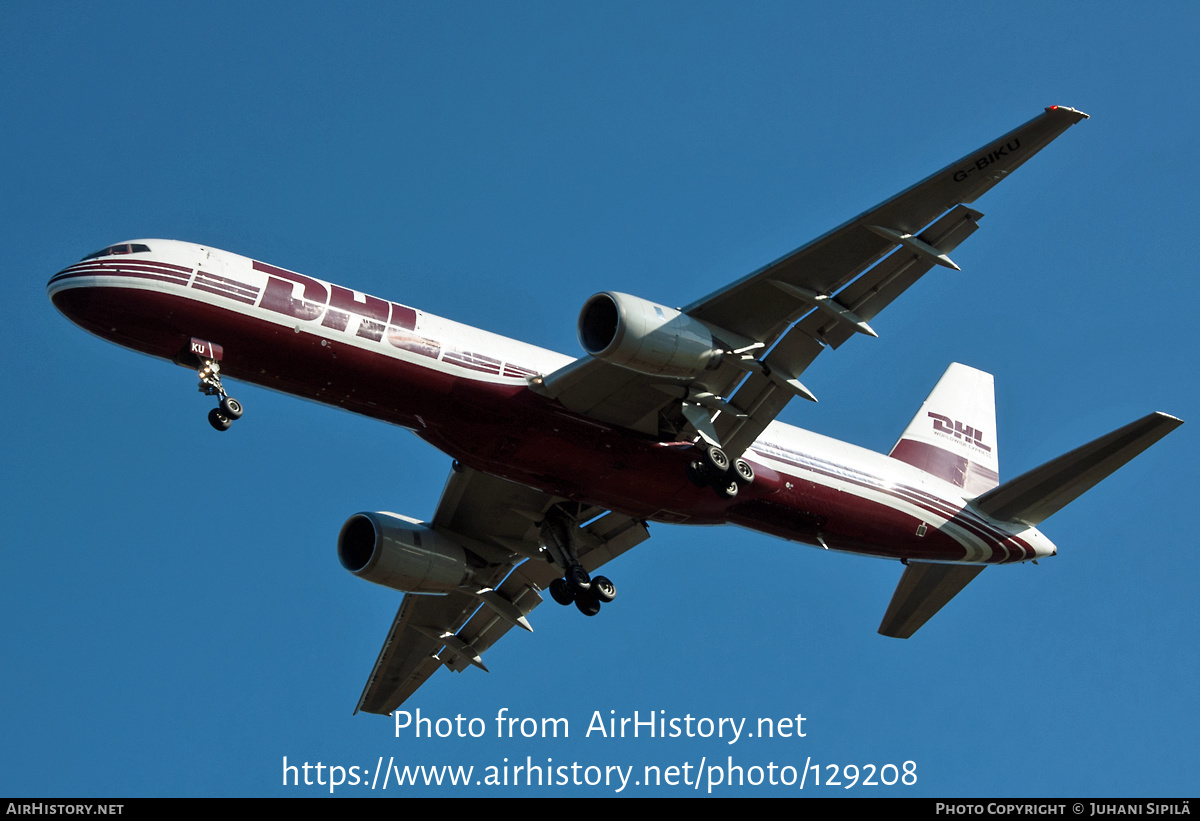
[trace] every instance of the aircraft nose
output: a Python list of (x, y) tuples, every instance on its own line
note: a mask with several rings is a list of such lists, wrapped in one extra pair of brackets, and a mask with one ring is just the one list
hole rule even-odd
[(166, 279), (180, 281), (184, 276), (174, 270), (162, 270), (166, 264), (150, 257), (150, 240), (135, 240), (118, 243), (88, 254), (79, 261), (54, 274), (47, 283), (47, 295), (56, 308), (74, 323), (90, 331), (104, 335), (104, 328), (111, 327), (112, 306), (124, 301), (112, 293), (114, 287), (124, 289)]
[(47, 295), (54, 306), (71, 321), (80, 324), (83, 317), (87, 315), (91, 297), (92, 288), (88, 287), (88, 283), (73, 270), (77, 266), (72, 266), (53, 275), (47, 283)]
[(90, 315), (95, 292), (96, 277), (77, 263), (61, 270), (46, 283), (46, 295), (50, 297), (50, 302), (68, 319), (75, 324), (89, 328), (88, 318)]

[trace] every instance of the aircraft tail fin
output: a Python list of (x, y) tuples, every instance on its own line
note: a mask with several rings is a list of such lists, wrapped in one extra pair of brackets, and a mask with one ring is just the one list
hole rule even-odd
[[(1036, 526), (1182, 424), (1181, 420), (1163, 413), (1153, 413), (998, 486), (994, 433), (995, 423), (992, 376), (954, 363), (945, 373), (890, 455), (978, 494), (969, 505), (996, 520)], [(883, 636), (909, 638), (983, 570), (985, 564), (942, 564), (910, 560), (905, 569), (878, 630)]]
[(997, 486), (999, 480), (993, 375), (958, 363), (952, 363), (938, 382), (889, 454), (893, 458), (912, 465), (963, 488), (968, 495), (979, 495)]
[(959, 565), (912, 561), (907, 564), (878, 630), (881, 635), (897, 638), (909, 638), (985, 568), (984, 564)]
[(1078, 448), (980, 495), (971, 502), (972, 506), (994, 519), (1036, 526), (1182, 424), (1182, 420), (1160, 412), (1151, 414)]

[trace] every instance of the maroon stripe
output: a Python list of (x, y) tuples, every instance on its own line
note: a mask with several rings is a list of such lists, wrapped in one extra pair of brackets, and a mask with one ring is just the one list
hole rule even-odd
[(234, 281), (197, 272), (194, 288), (197, 287), (202, 281), (211, 287), (222, 288), (230, 292), (238, 293), (243, 296), (249, 297), (252, 301), (258, 294), (258, 289)]
[[(852, 477), (844, 466), (838, 465), (839, 470), (829, 470), (818, 466), (822, 461), (809, 458), (804, 462), (767, 452), (762, 455), (823, 476), (851, 483), (915, 505), (925, 511), (958, 524), (1004, 554), (1004, 558), (996, 563), (1022, 560), (1033, 555), (1033, 551), (1025, 541), (1017, 537), (995, 530), (966, 507), (955, 509), (937, 497), (906, 486), (900, 488), (901, 492), (878, 483), (877, 478), (858, 471), (852, 471), (877, 482)], [(1022, 558), (1013, 558), (1014, 548), (1022, 554)], [(772, 446), (774, 450), (785, 453), (779, 446)]]
[[(978, 525), (990, 529), (985, 519), (964, 508), (955, 508), (940, 497), (910, 486), (900, 486), (901, 493), (892, 492), (891, 487), (878, 483), (879, 477), (860, 471), (850, 469), (845, 466), (812, 457), (807, 455), (785, 450), (777, 445), (771, 445), (774, 449), (784, 454), (783, 462), (833, 478), (838, 478), (893, 495), (921, 506), (930, 511), (947, 518), (963, 515), (969, 516)], [(847, 473), (852, 473), (865, 478), (855, 479)], [(778, 458), (775, 454), (765, 453), (764, 455)]]
[[(448, 353), (443, 356), (443, 361), (452, 364), (465, 368), (477, 371), (499, 374), (499, 361), (492, 359), (490, 364), (476, 361), (476, 359), (469, 359), (462, 354), (456, 353)], [(483, 360), (487, 357), (479, 357)]]
[(246, 283), (210, 273), (199, 269), (196, 274), (198, 279), (202, 277), (211, 281), (250, 292), (257, 293), (259, 289), (255, 286), (250, 285)]
[(120, 272), (107, 272), (100, 274), (89, 272), (84, 272), (63, 276), (56, 276), (50, 283), (61, 282), (77, 278), (90, 278), (98, 276), (103, 276), (115, 278), (154, 278), (177, 283), (186, 286), (188, 282), (187, 278), (171, 272), (162, 272), (152, 271), (148, 272), (132, 271), (124, 271)]
[(176, 274), (151, 272), (122, 271), (120, 275), (136, 279), (148, 279), (169, 282), (175, 284), (186, 286), (187, 282), (187, 278)]
[(123, 259), (119, 261), (109, 261), (105, 262), (91, 261), (84, 263), (78, 263), (70, 267), (65, 271), (82, 270), (91, 270), (156, 269), (168, 271), (176, 271), (190, 274), (192, 268), (151, 260)]
[(51, 278), (50, 283), (80, 277), (103, 276), (138, 276), (144, 273), (153, 273), (175, 278), (171, 281), (179, 281), (186, 284), (189, 273), (177, 273), (172, 270), (150, 266), (124, 266), (120, 268), (109, 266), (96, 266), (80, 270), (76, 267), (68, 268)]
[(52, 276), (50, 284), (75, 278), (96, 276), (91, 272), (84, 272), (68, 273), (69, 269)]
[[(127, 271), (109, 271), (102, 274), (106, 276), (122, 278), (153, 279), (186, 286), (188, 278), (172, 273), (145, 272)], [(64, 281), (76, 278), (86, 278), (99, 275), (94, 272), (81, 272), (72, 274), (60, 274), (51, 279), (51, 283)]]
[(472, 352), (454, 352), (454, 355), (469, 360), (491, 365), (497, 368), (500, 366), (500, 360), (480, 354)]
[(979, 493), (998, 485), (998, 473), (975, 462), (930, 443), (905, 439), (896, 444), (889, 456), (966, 489), (968, 484), (980, 487)]
[(247, 296), (207, 285), (202, 283), (197, 282), (192, 285), (192, 289), (208, 292), (247, 304), (253, 304), (255, 300), (252, 296)]

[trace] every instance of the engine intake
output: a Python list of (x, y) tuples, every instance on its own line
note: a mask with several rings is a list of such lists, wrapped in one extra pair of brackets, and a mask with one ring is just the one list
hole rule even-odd
[(577, 326), (580, 343), (588, 353), (602, 360), (646, 374), (679, 377), (693, 377), (719, 366), (725, 346), (717, 340), (708, 326), (678, 311), (640, 298), (617, 292), (601, 292), (588, 299), (581, 311)]
[(361, 578), (390, 588), (407, 592), (432, 593), (450, 592), (471, 581), (474, 573), (467, 562), (465, 548), (432, 530), (420, 521), (386, 512), (365, 512), (356, 514), (346, 521), (339, 534), (337, 547), (340, 563), (348, 570)]

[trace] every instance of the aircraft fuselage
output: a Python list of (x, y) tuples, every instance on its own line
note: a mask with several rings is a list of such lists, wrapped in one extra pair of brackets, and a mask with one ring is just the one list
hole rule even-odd
[(199, 363), (193, 346), (211, 342), (221, 347), (221, 372), (228, 376), (403, 426), (467, 466), (572, 500), (597, 505), (644, 520), (696, 524), (731, 523), (815, 546), (892, 558), (960, 562), (1007, 563), (1053, 555), (1055, 548), (1037, 529), (994, 521), (969, 507), (961, 489), (899, 460), (776, 422), (743, 454), (758, 478), (731, 500), (689, 483), (684, 470), (694, 453), (691, 441), (669, 441), (586, 418), (529, 389), (529, 379), (567, 365), (569, 357), (228, 252), (180, 241), (141, 240), (123, 244), (126, 251), (86, 259), (54, 275), (47, 288), (54, 305), (76, 324), (109, 341), (192, 368)]

